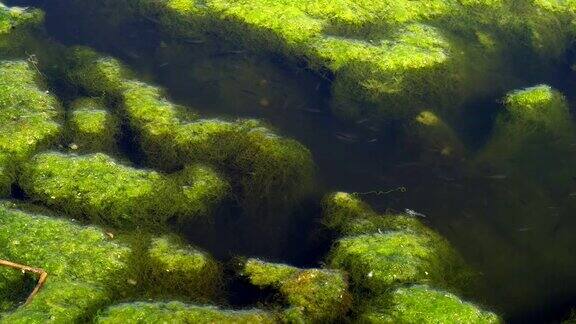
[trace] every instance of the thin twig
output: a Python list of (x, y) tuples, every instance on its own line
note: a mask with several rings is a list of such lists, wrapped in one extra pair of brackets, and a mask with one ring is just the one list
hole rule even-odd
[(0, 266), (12, 268), (20, 270), (23, 272), (29, 272), (40, 275), (38, 281), (34, 289), (27, 299), (24, 305), (29, 304), (45, 283), (48, 275), (46, 271), (40, 268), (35, 268), (15, 263), (5, 260), (0, 259)]

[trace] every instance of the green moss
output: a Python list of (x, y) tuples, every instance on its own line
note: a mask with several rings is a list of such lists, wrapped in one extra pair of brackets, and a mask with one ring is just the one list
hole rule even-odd
[(57, 122), (61, 116), (61, 110), (55, 98), (41, 88), (38, 75), (33, 67), (22, 61), (5, 61), (0, 63), (0, 152), (11, 155), (16, 163), (28, 157), (37, 150), (52, 144), (57, 140), (61, 127)]
[(504, 98), (505, 110), (500, 113), (496, 121), (492, 137), (477, 159), (480, 163), (487, 163), (499, 168), (508, 173), (517, 173), (530, 177), (554, 192), (562, 192), (570, 189), (570, 183), (571, 165), (576, 157), (570, 149), (571, 145), (576, 137), (576, 133), (565, 98), (562, 94), (546, 85), (537, 86), (511, 92)]
[(349, 272), (352, 282), (357, 289), (366, 289), (373, 294), (383, 294), (398, 285), (414, 283), (426, 284), (454, 291), (467, 291), (473, 283), (474, 275), (462, 258), (451, 246), (448, 241), (413, 217), (408, 215), (379, 215), (355, 196), (342, 192), (329, 195), (324, 199), (324, 222), (328, 227), (346, 235), (338, 240), (333, 248), (329, 259), (331, 267), (343, 269)]
[(484, 311), (475, 305), (461, 300), (455, 295), (442, 291), (431, 289), (425, 286), (411, 286), (413, 287), (400, 288), (392, 292), (389, 297), (384, 298), (372, 304), (368, 310), (360, 317), (359, 322), (364, 323), (469, 323), (502, 323), (501, 319), (493, 313)]
[(185, 296), (188, 298), (205, 301), (216, 295), (221, 275), (221, 270), (218, 264), (206, 253), (185, 245), (180, 242), (174, 237), (162, 237), (152, 239), (150, 247), (148, 252), (150, 260), (148, 267), (149, 271), (145, 280), (152, 281), (146, 291), (147, 294), (169, 296)]
[(70, 82), (81, 87), (93, 96), (112, 95), (116, 95), (122, 88), (124, 80), (130, 75), (129, 71), (116, 60), (109, 57), (103, 57), (89, 48), (85, 47), (75, 47), (70, 50), (66, 69), (67, 69), (66, 75)]
[(451, 127), (431, 111), (423, 111), (407, 126), (406, 133), (409, 141), (414, 141), (420, 153), (422, 160), (429, 161), (439, 160), (440, 161), (458, 161), (464, 159), (466, 154), (466, 150), (458, 135), (454, 131)]
[(48, 273), (48, 281), (31, 303), (3, 316), (0, 321), (7, 323), (42, 322), (70, 322), (86, 319), (98, 308), (107, 303), (116, 288), (126, 285), (126, 276), (121, 274), (128, 268), (126, 263), (130, 250), (108, 241), (104, 233), (94, 227), (81, 227), (70, 222), (8, 209), (4, 205), (0, 209), (0, 224), (3, 229), (0, 234), (0, 258), (34, 267), (40, 267)]
[[(36, 156), (26, 165), (20, 178), (20, 185), (32, 199), (36, 200), (67, 214), (96, 223), (128, 229), (143, 228), (162, 228), (168, 219), (178, 215), (190, 218), (203, 216), (183, 213), (192, 211), (205, 212), (214, 206), (218, 195), (224, 193), (222, 181), (215, 180), (215, 175), (206, 170), (196, 179), (186, 179), (196, 182), (183, 186), (163, 175), (153, 171), (135, 169), (118, 163), (113, 159), (101, 153), (84, 156), (65, 155), (58, 153), (45, 153)], [(208, 188), (215, 184), (214, 193)]]
[(187, 305), (180, 302), (160, 303), (152, 303), (136, 302), (138, 303), (122, 304), (111, 307), (97, 317), (95, 322), (105, 324), (134, 322), (143, 323), (157, 323), (161, 322), (182, 323), (257, 323), (276, 323), (275, 319), (273, 315), (267, 312), (260, 310), (248, 310), (242, 311), (222, 310), (215, 307)]
[(5, 153), (0, 153), (0, 197), (5, 198), (9, 197), (11, 193), (11, 188), (14, 181), (16, 177), (13, 158), (11, 158), (11, 154)]
[(167, 171), (177, 170), (191, 163), (203, 163), (214, 166), (229, 177), (234, 188), (238, 190), (237, 198), (247, 207), (259, 207), (294, 202), (307, 193), (311, 188), (314, 169), (310, 152), (297, 142), (279, 137), (255, 120), (228, 122), (215, 119), (211, 120), (199, 119), (192, 113), (184, 113), (182, 108), (171, 103), (165, 98), (161, 89), (128, 78), (124, 68), (119, 62), (109, 58), (104, 58), (92, 51), (80, 48), (82, 55), (76, 55), (79, 61), (69, 74), (71, 80), (91, 93), (106, 94), (108, 99), (121, 101), (122, 110), (146, 157), (149, 165)]
[(438, 241), (424, 236), (403, 232), (386, 232), (382, 234), (368, 234), (346, 237), (338, 240), (331, 253), (330, 260), (331, 267), (343, 269), (349, 272), (352, 282), (358, 287), (362, 287), (376, 294), (385, 293), (397, 285), (414, 283), (423, 284), (454, 290), (467, 283), (461, 281), (468, 279), (463, 277), (461, 261), (446, 241)]
[(323, 222), (327, 227), (344, 235), (352, 236), (362, 234), (368, 234), (381, 233), (389, 231), (402, 231), (430, 237), (436, 240), (442, 241), (440, 236), (431, 229), (427, 227), (415, 217), (401, 214), (393, 215), (381, 215), (375, 212), (372, 208), (353, 194), (338, 192), (326, 196), (323, 201)]
[(248, 259), (245, 264), (243, 274), (248, 277), (251, 283), (259, 287), (266, 287), (270, 286), (278, 289), (290, 307), (285, 312), (285, 320), (290, 322), (290, 318), (302, 319), (308, 322), (330, 322), (343, 318), (350, 305), (350, 299), (347, 280), (344, 274), (338, 270), (316, 269), (301, 269), (282, 264), (267, 263), (256, 259)]
[(106, 152), (113, 153), (117, 152), (116, 139), (117, 141), (119, 123), (116, 118), (111, 113), (107, 111), (106, 107), (96, 99), (86, 98), (80, 98), (71, 103), (67, 125), (68, 139), (70, 143), (69, 147), (74, 151), (81, 152)]
[(381, 120), (389, 118), (413, 118), (425, 105), (433, 110), (452, 110), (460, 106), (470, 97), (485, 91), (499, 91), (496, 74), (503, 71), (510, 72), (509, 66), (515, 65), (525, 71), (526, 61), (546, 62), (563, 59), (575, 34), (576, 10), (571, 2), (550, 0), (510, 1), (491, 0), (419, 1), (314, 0), (278, 1), (266, 0), (248, 1), (227, 1), (223, 0), (197, 1), (174, 0), (162, 2), (147, 0), (134, 1), (134, 11), (151, 18), (169, 32), (178, 36), (200, 38), (214, 33), (229, 41), (257, 51), (270, 51), (282, 54), (293, 61), (306, 60), (314, 71), (333, 76), (334, 109), (341, 117), (356, 119), (370, 117)]
[(0, 3), (0, 58), (4, 59), (7, 58), (20, 57), (26, 54), (26, 49), (32, 44), (36, 42), (32, 35), (37, 31), (44, 21), (44, 13), (38, 9), (25, 9), (17, 7), (8, 7)]

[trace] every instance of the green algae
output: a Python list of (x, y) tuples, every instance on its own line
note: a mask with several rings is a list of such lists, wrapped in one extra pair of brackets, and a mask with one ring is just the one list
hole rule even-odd
[(179, 302), (159, 303), (155, 303), (135, 302), (137, 303), (122, 304), (111, 307), (102, 312), (95, 320), (96, 323), (108, 324), (117, 323), (157, 323), (161, 322), (182, 323), (276, 323), (275, 317), (270, 313), (260, 310), (248, 310), (240, 311), (224, 310), (211, 306), (201, 306), (189, 305)]
[(493, 313), (484, 311), (477, 306), (463, 301), (458, 297), (450, 293), (429, 288), (425, 286), (413, 286), (400, 288), (392, 292), (390, 296), (375, 302), (362, 314), (359, 320), (360, 323), (471, 323), (502, 323), (501, 319)]
[(223, 198), (220, 194), (226, 194), (223, 181), (207, 169), (192, 173), (197, 177), (193, 179), (186, 173), (187, 185), (173, 181), (166, 176), (154, 171), (136, 169), (123, 165), (103, 153), (83, 156), (66, 155), (58, 153), (44, 153), (36, 156), (25, 166), (19, 181), (21, 186), (31, 198), (68, 215), (99, 224), (104, 224), (126, 229), (146, 228), (151, 229), (164, 227), (169, 219), (178, 215), (192, 219), (207, 215), (190, 214), (191, 211), (205, 212), (215, 205), (215, 200)]
[(0, 65), (0, 180), (1, 187), (0, 196), (6, 197), (11, 193), (10, 186), (16, 177), (16, 173), (22, 162), (36, 151), (57, 143), (61, 129), (59, 122), (61, 115), (61, 109), (55, 98), (42, 88), (37, 71), (28, 63), (21, 61), (2, 61)]
[(20, 57), (26, 53), (26, 49), (33, 45), (37, 42), (33, 35), (40, 29), (44, 21), (44, 12), (37, 9), (25, 9), (17, 7), (8, 7), (0, 3), (0, 58), (4, 59), (9, 58)]
[(369, 2), (361, 0), (320, 1), (229, 1), (215, 0), (203, 2), (178, 0), (163, 2), (141, 0), (133, 4), (135, 13), (148, 17), (173, 34), (197, 39), (214, 32), (223, 38), (246, 47), (283, 54), (288, 58), (305, 60), (313, 70), (320, 72), (329, 71), (334, 77), (334, 110), (344, 118), (360, 119), (367, 116), (378, 119), (412, 117), (425, 103), (440, 111), (460, 104), (473, 93), (487, 89), (496, 89), (493, 71), (504, 68), (512, 58), (503, 48), (513, 48), (534, 53), (533, 59), (555, 60), (560, 58), (566, 51), (574, 34), (575, 15), (572, 4), (553, 1), (408, 1), (384, 1)]
[(90, 314), (107, 303), (113, 294), (113, 289), (122, 287), (128, 278), (119, 274), (129, 268), (126, 263), (130, 250), (109, 241), (102, 231), (92, 227), (82, 227), (69, 222), (39, 215), (27, 214), (19, 211), (8, 209), (4, 205), (1, 209), (0, 225), (2, 229), (0, 236), (0, 258), (43, 269), (49, 274), (47, 282), (30, 304), (2, 316), (0, 321), (6, 323), (45, 322), (70, 322), (87, 319)]
[(229, 177), (234, 188), (238, 190), (237, 199), (246, 207), (258, 208), (262, 206), (295, 202), (311, 189), (314, 168), (310, 152), (300, 144), (292, 140), (281, 138), (259, 122), (254, 120), (246, 120), (231, 122), (214, 119), (199, 119), (192, 113), (184, 113), (182, 108), (165, 99), (162, 89), (131, 79), (127, 70), (116, 60), (102, 56), (86, 48), (75, 48), (71, 54), (72, 68), (68, 71), (69, 79), (80, 87), (93, 94), (106, 95), (109, 101), (120, 103), (122, 112), (136, 137), (149, 165), (163, 170), (172, 171), (197, 162), (213, 165)]
[(251, 283), (261, 288), (272, 287), (278, 290), (290, 307), (283, 313), (287, 322), (291, 322), (290, 319), (298, 319), (297, 322), (332, 322), (343, 318), (350, 306), (350, 300), (347, 279), (344, 273), (337, 270), (319, 269), (301, 269), (287, 265), (270, 263), (255, 259), (248, 259), (245, 263), (242, 273), (249, 278)]
[(150, 261), (147, 266), (148, 270), (144, 273), (149, 277), (144, 279), (151, 282), (145, 293), (157, 296), (185, 296), (199, 300), (208, 300), (216, 296), (219, 286), (220, 278), (222, 274), (219, 264), (206, 253), (184, 244), (174, 237), (158, 237), (151, 240), (148, 255)]
[(68, 113), (67, 128), (69, 146), (73, 152), (103, 152), (114, 153), (118, 151), (116, 142), (118, 137), (119, 123), (116, 117), (109, 112), (104, 105), (95, 99), (87, 98), (79, 98), (70, 104), (70, 108)]
[(492, 135), (489, 141), (477, 157), (477, 162), (491, 165), (500, 169), (505, 172), (526, 176), (543, 185), (545, 189), (558, 193), (570, 191), (571, 163), (576, 158), (570, 148), (576, 136), (576, 131), (569, 112), (569, 108), (565, 98), (561, 93), (546, 85), (539, 85), (533, 87), (512, 91), (504, 98), (504, 109), (497, 118)]
[(407, 137), (417, 145), (421, 156), (420, 159), (427, 161), (458, 161), (463, 160), (466, 156), (466, 148), (454, 130), (443, 120), (431, 111), (424, 111), (419, 114), (416, 117), (406, 128)]
[(412, 216), (406, 215), (381, 215), (372, 210), (368, 205), (353, 195), (341, 192), (329, 195), (323, 200), (324, 220), (326, 226), (344, 235), (336, 241), (328, 258), (330, 267), (348, 271), (355, 300), (354, 312), (358, 314), (369, 304), (376, 299), (389, 299), (391, 292), (401, 287), (414, 284), (425, 285), (457, 293), (469, 293), (471, 288), (475, 286), (476, 275), (466, 264), (462, 258), (444, 238)]

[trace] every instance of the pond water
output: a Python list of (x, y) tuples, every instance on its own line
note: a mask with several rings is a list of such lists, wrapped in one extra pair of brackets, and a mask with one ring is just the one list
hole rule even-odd
[[(370, 121), (355, 123), (341, 123), (330, 112), (330, 77), (320, 76), (281, 57), (262, 54), (217, 40), (194, 42), (169, 38), (157, 30), (153, 23), (144, 20), (125, 22), (120, 30), (110, 28), (103, 14), (86, 16), (74, 9), (74, 1), (6, 1), (8, 5), (35, 6), (45, 10), (48, 36), (66, 45), (86, 45), (121, 59), (143, 79), (164, 87), (173, 101), (193, 108), (204, 117), (238, 118), (243, 117), (263, 119), (276, 128), (282, 135), (296, 139), (311, 150), (317, 167), (318, 183), (314, 194), (295, 212), (290, 226), (282, 230), (284, 235), (272, 238), (249, 224), (240, 223), (228, 215), (237, 212), (232, 208), (223, 212), (211, 226), (181, 229), (190, 241), (207, 249), (223, 261), (235, 255), (260, 256), (301, 266), (317, 266), (329, 249), (333, 236), (320, 226), (320, 198), (324, 193), (336, 190), (357, 193), (379, 211), (401, 211), (408, 208), (426, 215), (425, 222), (446, 237), (482, 275), (483, 287), (472, 299), (502, 314), (510, 322), (547, 322), (560, 320), (576, 303), (576, 219), (567, 197), (548, 195), (536, 204), (532, 199), (540, 193), (515, 175), (495, 173), (491, 170), (469, 170), (461, 164), (428, 164), (418, 160), (410, 146), (397, 137), (400, 124), (369, 125)], [(568, 66), (560, 65), (540, 76), (516, 80), (500, 91), (475, 100), (467, 105), (465, 122), (457, 130), (470, 147), (478, 148), (489, 138), (496, 115), (501, 108), (501, 100), (507, 91), (541, 83), (549, 84), (567, 96), (572, 110), (576, 108), (576, 81)], [(576, 192), (576, 177), (573, 186)], [(238, 290), (246, 287), (231, 287)]]

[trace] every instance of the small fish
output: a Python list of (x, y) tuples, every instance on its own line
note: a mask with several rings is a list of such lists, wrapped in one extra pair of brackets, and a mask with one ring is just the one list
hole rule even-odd
[(334, 136), (338, 139), (342, 141), (352, 143), (357, 141), (358, 139), (358, 137), (357, 136), (353, 134), (348, 134), (339, 132), (334, 134)]
[(517, 229), (518, 232), (525, 232), (531, 230), (531, 228), (529, 227), (525, 227)]
[(190, 44), (202, 44), (206, 42), (205, 40), (199, 39), (185, 39), (184, 42)]
[(160, 63), (159, 67), (162, 68), (167, 66), (171, 63), (167, 62), (166, 62), (161, 64)]
[(427, 216), (423, 214), (410, 209), (405, 209), (404, 212), (408, 215), (414, 217), (421, 217), (426, 218)]
[(498, 180), (502, 180), (507, 179), (508, 176), (504, 174), (495, 174), (497, 175), (492, 175), (484, 177), (487, 179)]
[(357, 124), (361, 124), (365, 123), (369, 121), (369, 119), (365, 118), (360, 120), (359, 120), (355, 123)]
[(257, 93), (253, 91), (246, 89), (244, 89), (240, 90), (244, 93), (248, 94), (252, 96), (257, 96)]
[(374, 143), (378, 142), (378, 139), (376, 138), (372, 139), (371, 139), (366, 142), (368, 143)]
[(322, 110), (310, 108), (298, 108), (298, 110), (308, 113), (315, 114), (322, 114), (323, 112)]

